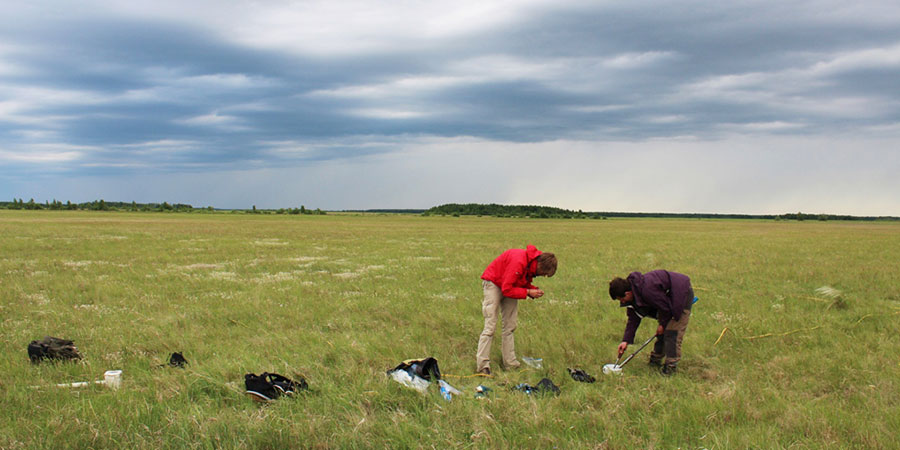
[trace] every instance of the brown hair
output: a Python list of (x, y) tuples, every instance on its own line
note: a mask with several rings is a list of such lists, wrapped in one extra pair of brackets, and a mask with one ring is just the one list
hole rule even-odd
[(549, 277), (552, 277), (555, 273), (557, 269), (557, 259), (553, 253), (545, 252), (536, 258), (538, 271), (539, 271)]
[(632, 290), (631, 284), (627, 280), (617, 277), (610, 281), (609, 286), (609, 293), (610, 297), (614, 300), (624, 297), (627, 292)]

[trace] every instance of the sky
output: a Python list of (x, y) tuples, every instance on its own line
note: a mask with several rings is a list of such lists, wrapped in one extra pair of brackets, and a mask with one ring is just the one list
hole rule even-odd
[(895, 0), (667, 1), (538, 0), (372, 1), (132, 1), (104, 0), (19, 2), (0, 0), (0, 200), (169, 202), (221, 208), (320, 208), (325, 210), (429, 207), (447, 203), (527, 204), (596, 211), (775, 214), (793, 212), (900, 217), (900, 3)]

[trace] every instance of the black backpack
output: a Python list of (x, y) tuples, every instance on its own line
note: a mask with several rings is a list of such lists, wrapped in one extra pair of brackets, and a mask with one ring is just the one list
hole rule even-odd
[(38, 363), (45, 359), (56, 360), (74, 360), (81, 359), (81, 355), (78, 352), (77, 348), (72, 340), (61, 339), (55, 337), (47, 336), (40, 340), (35, 340), (30, 342), (27, 348), (29, 357), (32, 363)]
[(245, 381), (246, 393), (250, 395), (256, 400), (265, 402), (274, 400), (283, 395), (292, 396), (295, 392), (308, 389), (308, 384), (304, 378), (300, 377), (299, 382), (291, 380), (281, 375), (273, 373), (264, 372), (260, 375), (256, 375), (251, 373), (245, 375)]
[(427, 381), (436, 381), (441, 379), (440, 371), (436, 359), (432, 357), (428, 357), (423, 359), (402, 361), (397, 367), (386, 372), (389, 374), (397, 370), (407, 371), (410, 375), (414, 375), (424, 379)]

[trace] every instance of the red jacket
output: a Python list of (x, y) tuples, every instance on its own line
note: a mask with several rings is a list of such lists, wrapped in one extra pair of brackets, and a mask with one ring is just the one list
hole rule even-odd
[(500, 287), (503, 295), (510, 298), (521, 299), (527, 298), (527, 289), (538, 289), (531, 283), (536, 271), (537, 265), (536, 258), (543, 253), (532, 245), (528, 245), (526, 249), (510, 249), (504, 252), (488, 265), (481, 277), (484, 280), (490, 281)]

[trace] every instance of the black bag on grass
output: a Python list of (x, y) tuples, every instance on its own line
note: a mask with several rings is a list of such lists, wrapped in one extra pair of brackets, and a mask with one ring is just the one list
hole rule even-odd
[(155, 366), (160, 368), (165, 367), (171, 367), (184, 368), (188, 363), (181, 352), (175, 352), (171, 354), (168, 362)]
[(45, 359), (54, 360), (73, 360), (82, 359), (73, 341), (49, 336), (47, 336), (40, 340), (35, 340), (30, 342), (27, 348), (29, 357), (32, 363), (38, 363)]
[(518, 390), (530, 395), (533, 394), (541, 394), (552, 393), (559, 396), (560, 390), (549, 378), (543, 378), (538, 382), (537, 386), (532, 386), (526, 383), (520, 383), (513, 388), (514, 390)]
[(542, 393), (552, 393), (555, 395), (560, 395), (560, 390), (549, 378), (544, 378), (538, 382), (537, 386), (538, 390)]
[(169, 366), (174, 367), (184, 368), (185, 365), (189, 363), (187, 361), (184, 357), (181, 352), (175, 352), (171, 354), (168, 364)]
[(278, 398), (283, 395), (291, 396), (298, 391), (308, 389), (308, 385), (305, 379), (300, 377), (299, 381), (294, 381), (278, 374), (265, 372), (260, 375), (256, 375), (251, 373), (245, 375), (245, 381), (246, 393), (259, 401), (270, 401)]
[(426, 357), (428, 358), (420, 359), (406, 360), (401, 363), (395, 368), (388, 371), (389, 374), (397, 370), (402, 370), (407, 371), (410, 375), (414, 375), (424, 379), (427, 381), (436, 381), (441, 379), (440, 371), (436, 359), (432, 357)]

